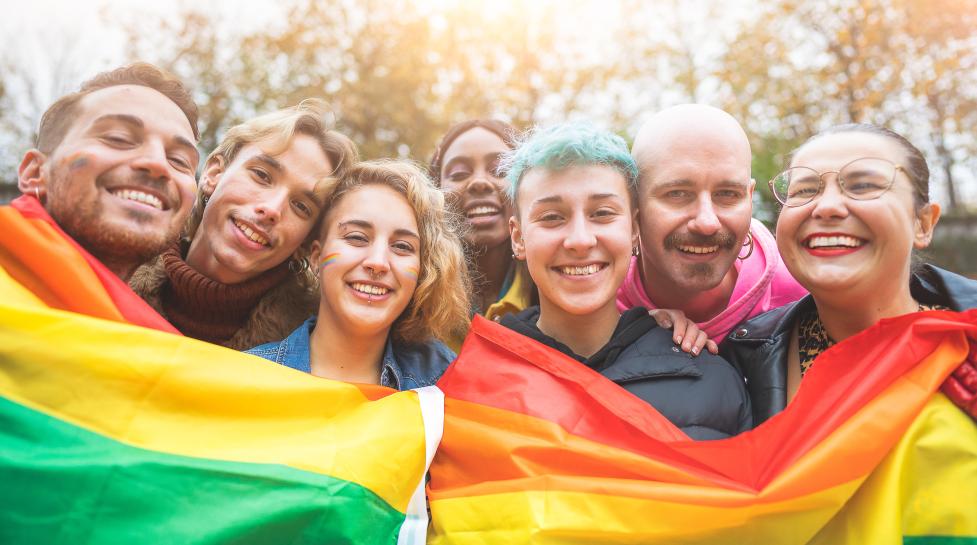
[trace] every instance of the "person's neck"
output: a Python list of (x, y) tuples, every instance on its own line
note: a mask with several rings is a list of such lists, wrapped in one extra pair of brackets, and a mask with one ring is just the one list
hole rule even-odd
[(541, 332), (567, 346), (576, 354), (588, 358), (597, 352), (609, 342), (620, 319), (620, 315), (613, 300), (603, 307), (592, 313), (584, 315), (576, 315), (568, 313), (556, 306), (541, 298), (540, 305), (540, 314), (536, 324)]
[(236, 284), (245, 281), (248, 277), (242, 278), (235, 275), (219, 264), (215, 258), (213, 253), (205, 244), (200, 241), (204, 238), (198, 236), (191, 241), (184, 260), (186, 264), (203, 276), (224, 284)]
[(120, 278), (124, 282), (128, 283), (128, 282), (141, 263), (134, 264), (130, 261), (123, 261), (99, 258), (99, 261), (110, 271)]
[(681, 310), (690, 320), (699, 323), (707, 322), (721, 313), (728, 307), (738, 276), (738, 272), (735, 266), (731, 266), (718, 285), (711, 289), (691, 292), (673, 283), (668, 278), (656, 276), (653, 269), (639, 260), (640, 272), (643, 285), (649, 299), (657, 308)]
[(512, 265), (511, 248), (509, 244), (505, 243), (496, 246), (479, 248), (474, 258), (474, 271), (476, 299), (482, 312), (499, 299), (502, 287), (509, 269)]
[(371, 335), (338, 327), (324, 319), (324, 314), (320, 308), (317, 324), (310, 336), (310, 366), (312, 374), (320, 377), (348, 382), (371, 384), (380, 384), (383, 355), (389, 330)]
[(853, 293), (849, 290), (819, 296), (813, 294), (819, 317), (826, 332), (833, 341), (840, 342), (867, 329), (877, 323), (880, 319), (892, 317), (919, 311), (919, 304), (910, 294), (908, 278), (898, 286), (893, 285), (892, 289), (876, 286), (862, 293)]

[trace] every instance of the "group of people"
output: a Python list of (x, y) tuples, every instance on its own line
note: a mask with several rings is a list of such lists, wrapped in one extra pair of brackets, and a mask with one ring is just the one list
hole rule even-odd
[[(782, 207), (774, 236), (751, 215), (755, 189), (748, 137), (734, 118), (719, 109), (701, 105), (671, 107), (646, 120), (629, 149), (623, 138), (580, 121), (520, 132), (498, 120), (467, 120), (448, 129), (426, 169), (405, 160), (360, 161), (355, 143), (323, 122), (323, 106), (313, 99), (233, 126), (204, 161), (198, 182), (197, 109), (187, 89), (175, 77), (152, 65), (138, 63), (100, 74), (51, 106), (42, 117), (36, 145), (20, 162), (15, 210), (43, 213), (184, 335), (254, 354), (282, 365), (330, 379), (408, 389), (435, 384), (462, 345), (473, 315), (477, 313), (588, 366), (651, 405), (693, 439), (720, 439), (749, 430), (787, 407), (821, 352), (888, 317), (925, 310), (977, 309), (977, 281), (914, 260), (914, 251), (929, 245), (941, 208), (929, 200), (928, 169), (922, 153), (900, 134), (865, 123), (837, 126), (817, 134), (793, 152), (784, 171), (769, 182)], [(977, 419), (977, 370), (965, 363), (943, 386), (955, 403)]]

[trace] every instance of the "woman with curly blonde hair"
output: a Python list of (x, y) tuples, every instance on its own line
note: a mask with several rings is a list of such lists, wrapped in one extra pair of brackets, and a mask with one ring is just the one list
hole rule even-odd
[(455, 356), (439, 339), (458, 335), (468, 328), (469, 289), (462, 246), (457, 233), (458, 219), (445, 209), (443, 195), (417, 166), (405, 161), (375, 161), (356, 164), (325, 195), (325, 211), (318, 239), (312, 245), (312, 256), (321, 281), (319, 311), (284, 340), (257, 347), (248, 352), (321, 377), (351, 382), (379, 384), (401, 390), (433, 385)]

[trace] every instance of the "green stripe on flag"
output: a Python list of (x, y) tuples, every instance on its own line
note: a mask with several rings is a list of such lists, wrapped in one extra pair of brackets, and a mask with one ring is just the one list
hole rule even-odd
[(0, 397), (0, 544), (81, 544), (182, 543), (216, 544), (395, 543), (405, 516), (369, 490), (355, 483), (279, 465), (230, 462), (174, 455), (129, 446)]
[(958, 537), (948, 536), (903, 536), (903, 545), (977, 545), (977, 536), (968, 537), (962, 536)]

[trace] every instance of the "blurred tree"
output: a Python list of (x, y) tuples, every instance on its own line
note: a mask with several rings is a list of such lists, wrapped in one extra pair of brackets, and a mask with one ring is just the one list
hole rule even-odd
[(529, 4), (520, 11), (513, 0), (506, 9), (488, 9), (486, 4), (461, 2), (437, 11), (407, 0), (380, 1), (302, 0), (288, 7), (283, 25), (270, 24), (253, 31), (235, 33), (201, 12), (189, 10), (180, 22), (149, 34), (138, 24), (128, 24), (131, 56), (158, 63), (181, 75), (193, 88), (201, 108), (202, 149), (212, 149), (224, 128), (249, 116), (296, 103), (305, 98), (318, 97), (332, 104), (336, 125), (358, 143), (365, 157), (428, 157), (444, 130), (455, 121), (474, 116), (497, 116), (524, 127), (548, 119), (561, 119), (582, 109), (585, 102), (601, 95), (620, 68), (608, 50), (593, 50), (590, 42), (574, 41), (573, 30), (559, 23), (560, 2), (553, 0)]
[(834, 0), (818, 3), (795, 0), (767, 0), (757, 5), (758, 15), (731, 41), (717, 76), (725, 83), (724, 106), (743, 120), (755, 137), (755, 153), (783, 160), (783, 154), (822, 128), (839, 123), (868, 122), (892, 127), (937, 156), (952, 208), (957, 206), (953, 174), (954, 156), (968, 136), (973, 140), (973, 125), (960, 124), (974, 115), (974, 76), (977, 0)]
[(896, 7), (906, 13), (905, 26), (899, 33), (902, 48), (909, 53), (908, 74), (906, 85), (924, 107), (930, 122), (930, 143), (936, 156), (932, 169), (937, 176), (942, 178), (946, 188), (949, 211), (957, 211), (962, 207), (954, 171), (958, 156), (974, 156), (977, 152), (973, 127), (977, 126), (977, 0), (894, 0)]

